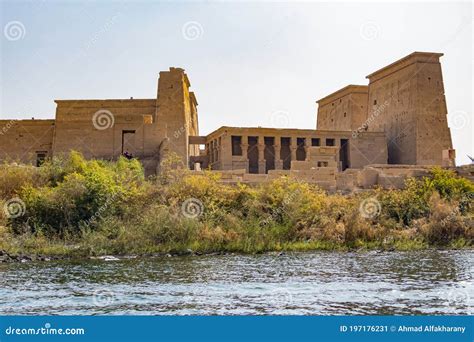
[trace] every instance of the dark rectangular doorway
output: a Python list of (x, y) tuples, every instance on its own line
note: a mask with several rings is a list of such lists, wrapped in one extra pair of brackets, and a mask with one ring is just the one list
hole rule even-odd
[(274, 170), (275, 168), (275, 158), (274, 141), (275, 137), (264, 137), (264, 142), (265, 146), (264, 151), (264, 156), (266, 163), (266, 168), (265, 173), (268, 173), (269, 170)]
[(306, 156), (305, 143), (306, 139), (304, 138), (297, 138), (297, 142), (296, 159), (298, 161), (304, 161), (306, 160)]
[(122, 155), (126, 152), (133, 156), (136, 156), (137, 152), (135, 137), (135, 130), (123, 130), (122, 133)]
[(283, 162), (283, 170), (290, 170), (291, 166), (291, 153), (290, 146), (291, 138), (287, 137), (282, 137), (281, 140), (281, 145), (280, 158)]
[(248, 139), (248, 151), (247, 153), (249, 161), (249, 173), (258, 174), (258, 159), (259, 155), (258, 150), (258, 137), (253, 137), (249, 136)]
[(341, 164), (341, 171), (343, 171), (348, 168), (350, 167), (349, 162), (349, 140), (347, 139), (341, 139), (341, 144), (339, 152), (339, 157)]
[(47, 151), (37, 151), (36, 154), (36, 165), (37, 167), (41, 166), (44, 162), (46, 158), (47, 154)]

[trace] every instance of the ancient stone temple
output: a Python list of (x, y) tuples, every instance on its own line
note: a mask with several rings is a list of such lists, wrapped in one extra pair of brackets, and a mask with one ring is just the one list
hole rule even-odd
[(38, 164), (45, 158), (67, 153), (71, 150), (79, 151), (87, 158), (115, 159), (126, 153), (141, 160), (148, 174), (156, 172), (160, 160), (167, 151), (174, 151), (187, 161), (192, 156), (199, 155), (198, 145), (189, 145), (190, 137), (198, 135), (197, 101), (194, 93), (190, 91), (190, 84), (184, 69), (170, 67), (170, 71), (160, 72), (157, 98), (151, 99), (63, 100), (56, 100), (56, 116), (54, 120), (0, 120), (0, 127), (4, 127), (3, 132), (0, 136), (0, 159), (18, 160), (22, 162)]
[[(182, 68), (172, 68), (159, 74), (157, 99), (69, 100), (56, 100), (56, 118), (49, 120), (0, 120), (0, 159), (40, 165), (43, 159), (77, 150), (87, 157), (113, 160), (122, 155), (137, 158), (143, 163), (147, 174), (159, 172), (160, 163), (169, 152), (174, 152), (193, 170), (208, 169), (228, 173), (231, 180), (242, 181), (260, 181), (285, 174), (317, 182), (328, 182), (328, 186), (344, 186), (352, 182), (361, 182), (354, 170), (378, 169), (405, 170), (407, 166), (394, 167), (389, 165), (411, 165), (410, 171), (426, 165), (454, 166), (454, 153), (447, 121), (447, 111), (440, 61), (441, 53), (415, 52), (368, 75), (369, 85), (349, 85), (317, 101), (318, 105), (316, 129), (287, 129), (252, 127), (221, 127), (207, 135), (199, 135), (196, 95), (190, 90), (190, 81)], [(398, 171), (395, 175), (410, 172)]]

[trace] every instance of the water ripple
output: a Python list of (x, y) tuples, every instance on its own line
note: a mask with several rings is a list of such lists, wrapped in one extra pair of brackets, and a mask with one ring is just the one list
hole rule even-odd
[(378, 253), (374, 252), (356, 253), (321, 252), (253, 255), (240, 255), (136, 259), (109, 262), (96, 260), (78, 262), (62, 261), (0, 265), (0, 314), (17, 315), (31, 314), (40, 315), (97, 315), (104, 314), (161, 315), (165, 314), (184, 315), (249, 315), (259, 314), (336, 315), (445, 314), (472, 314), (474, 294), (473, 277), (474, 251), (438, 251), (430, 251)]

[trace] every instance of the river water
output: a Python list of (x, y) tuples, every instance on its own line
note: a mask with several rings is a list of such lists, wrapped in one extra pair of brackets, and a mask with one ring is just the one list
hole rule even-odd
[(402, 314), (472, 314), (474, 301), (473, 273), (474, 251), (429, 251), (410, 252), (308, 252), (282, 254), (201, 256), (158, 258), (142, 258), (114, 261), (93, 260), (83, 261), (65, 261), (0, 264), (0, 314), (17, 315), (33, 314), (38, 315), (98, 315), (103, 314), (160, 315), (164, 314), (183, 315), (262, 315), (270, 314), (308, 315), (346, 315), (369, 314), (381, 315)]

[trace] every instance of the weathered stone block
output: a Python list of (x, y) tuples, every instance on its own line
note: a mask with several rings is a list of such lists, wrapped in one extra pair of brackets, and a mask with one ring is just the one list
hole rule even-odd
[(382, 188), (387, 189), (403, 189), (405, 184), (405, 181), (407, 177), (404, 175), (389, 175), (385, 174), (381, 173), (383, 174), (379, 174), (378, 181), (378, 183)]
[(371, 188), (377, 184), (378, 183), (378, 179), (379, 173), (377, 170), (370, 168), (363, 168), (365, 169), (359, 171), (357, 175), (357, 185), (362, 188), (367, 189)]

